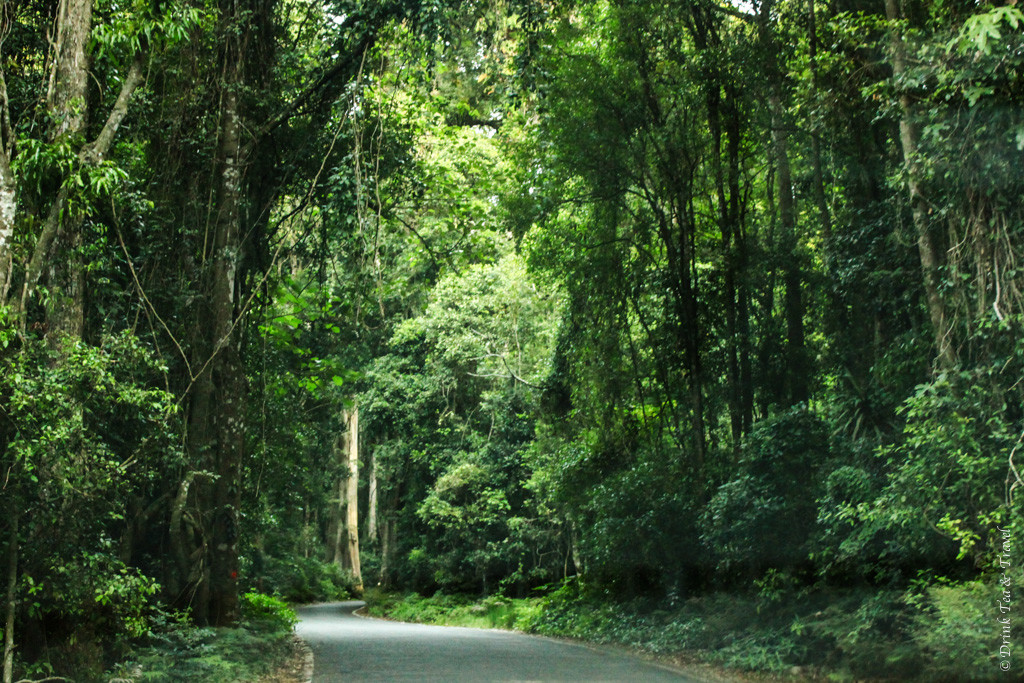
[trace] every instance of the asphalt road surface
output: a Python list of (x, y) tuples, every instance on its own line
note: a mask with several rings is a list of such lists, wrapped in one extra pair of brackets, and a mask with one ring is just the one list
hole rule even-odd
[(314, 682), (395, 681), (436, 681), (451, 682), (484, 681), (618, 681), (624, 682), (687, 681), (695, 683), (694, 679), (625, 655), (598, 651), (584, 646), (504, 631), (421, 625), (358, 617), (352, 613), (364, 604), (360, 601), (317, 605), (301, 608), (297, 632), (310, 646), (314, 654)]

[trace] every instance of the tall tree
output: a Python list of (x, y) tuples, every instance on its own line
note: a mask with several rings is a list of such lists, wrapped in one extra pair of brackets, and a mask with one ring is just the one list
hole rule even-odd
[(909, 91), (908, 78), (907, 50), (903, 36), (906, 21), (897, 6), (896, 0), (885, 0), (885, 13), (892, 25), (891, 42), (893, 76), (899, 92), (898, 99), (900, 108), (899, 139), (916, 236), (927, 306), (932, 328), (939, 366), (945, 370), (953, 369), (956, 363), (950, 318), (940, 291), (940, 271), (943, 261), (930, 220), (930, 212), (923, 185), (924, 181), (919, 150), (919, 134), (912, 96)]

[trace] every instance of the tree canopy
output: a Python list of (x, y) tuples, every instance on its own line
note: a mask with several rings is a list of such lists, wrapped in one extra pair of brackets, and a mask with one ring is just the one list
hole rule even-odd
[[(904, 589), (915, 619), (946, 619), (959, 589), (982, 619), (980, 588), (1006, 576), (1005, 530), (1021, 528), (1019, 455), (1024, 437), (1024, 205), (1023, 15), (1014, 3), (779, 0), (492, 0), (472, 3), (273, 0), (8, 0), (0, 11), (0, 538), (4, 559), (5, 681), (39, 672), (104, 671), (171, 611), (202, 625), (237, 625), (246, 590), (303, 601), (337, 596), (362, 586), (520, 597), (577, 581), (604, 594), (661, 601), (767, 587)], [(956, 656), (937, 634), (904, 625), (941, 675)], [(975, 633), (971, 661), (992, 667), (999, 648)]]

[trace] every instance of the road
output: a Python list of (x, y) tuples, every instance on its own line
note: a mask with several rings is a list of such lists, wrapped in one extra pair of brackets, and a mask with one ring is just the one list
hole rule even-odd
[(603, 652), (584, 646), (504, 631), (410, 624), (355, 616), (353, 612), (365, 603), (345, 602), (310, 606), (299, 609), (300, 622), (297, 628), (298, 635), (309, 644), (314, 654), (314, 682), (397, 681), (442, 681), (448, 683), (476, 681), (551, 681), (696, 682), (682, 675), (621, 654)]

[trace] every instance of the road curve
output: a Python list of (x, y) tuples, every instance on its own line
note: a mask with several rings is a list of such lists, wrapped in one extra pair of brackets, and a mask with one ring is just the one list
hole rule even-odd
[(624, 655), (596, 651), (584, 646), (504, 631), (421, 625), (358, 617), (352, 613), (365, 603), (359, 602), (341, 602), (299, 608), (298, 635), (309, 644), (314, 654), (314, 682), (395, 681), (435, 681), (442, 682), (497, 681), (620, 681), (625, 682), (696, 681), (682, 675)]

